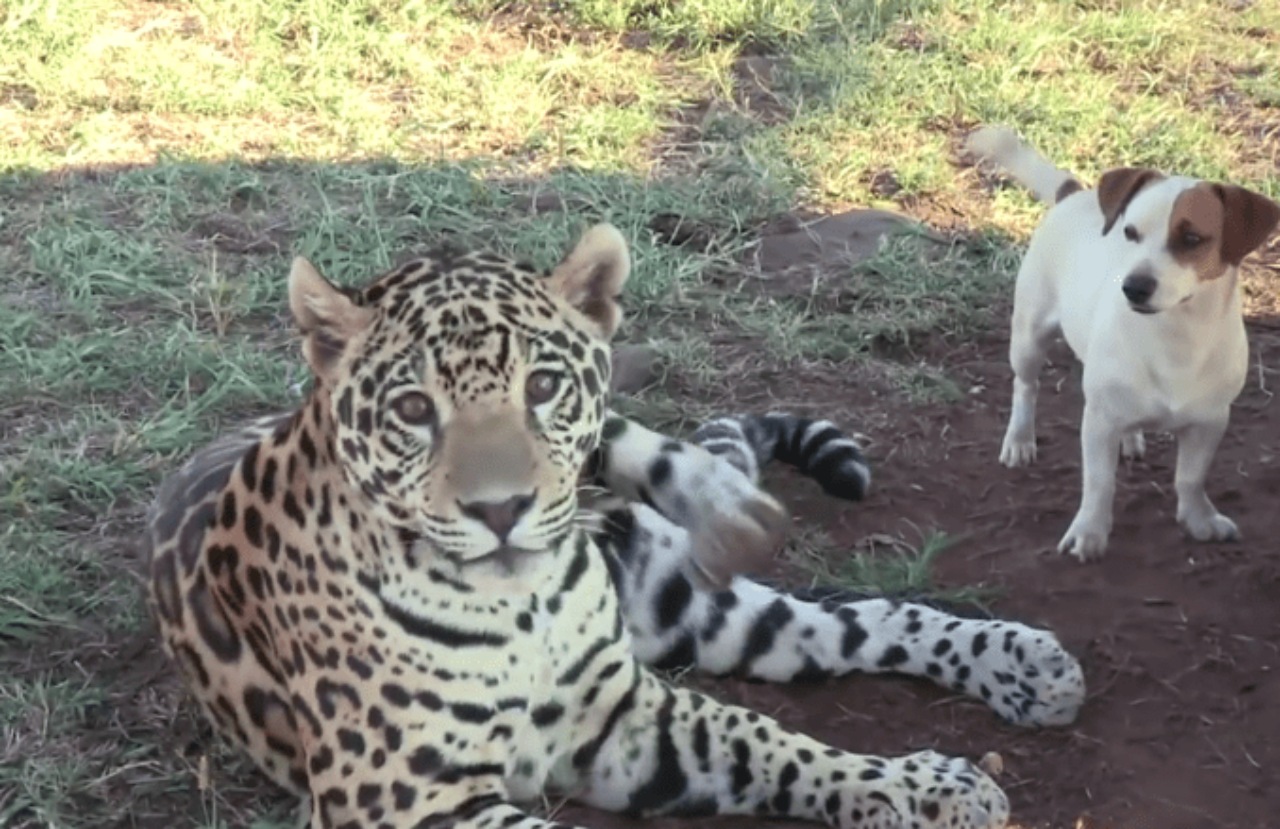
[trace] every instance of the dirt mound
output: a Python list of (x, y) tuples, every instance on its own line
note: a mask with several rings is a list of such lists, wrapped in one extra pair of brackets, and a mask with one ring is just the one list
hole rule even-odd
[(749, 264), (765, 274), (780, 274), (797, 267), (817, 268), (826, 271), (836, 271), (872, 258), (881, 250), (885, 240), (893, 235), (914, 230), (925, 232), (922, 226), (905, 215), (877, 209), (855, 209), (843, 213), (809, 219), (791, 215), (765, 228), (760, 239), (750, 250), (748, 256)]

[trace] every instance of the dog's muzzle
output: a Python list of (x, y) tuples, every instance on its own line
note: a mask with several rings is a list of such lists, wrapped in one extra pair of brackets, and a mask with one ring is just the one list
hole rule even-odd
[(1158, 287), (1157, 279), (1147, 273), (1132, 273), (1123, 280), (1121, 288), (1132, 309), (1140, 313), (1150, 314), (1156, 311), (1147, 305)]

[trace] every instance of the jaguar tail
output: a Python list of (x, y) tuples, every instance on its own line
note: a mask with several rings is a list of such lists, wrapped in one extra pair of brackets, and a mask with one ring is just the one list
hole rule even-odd
[(715, 417), (702, 424), (693, 434), (692, 441), (726, 460), (755, 480), (765, 465), (774, 460), (789, 464), (816, 481), (828, 495), (846, 500), (861, 501), (870, 486), (871, 474), (869, 466), (858, 443), (830, 421), (806, 418), (786, 413), (774, 412), (765, 414), (741, 414)]

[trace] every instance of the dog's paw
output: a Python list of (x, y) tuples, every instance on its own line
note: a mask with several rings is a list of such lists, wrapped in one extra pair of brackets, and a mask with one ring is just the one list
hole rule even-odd
[(1237, 526), (1233, 520), (1217, 511), (1201, 515), (1181, 515), (1177, 518), (1194, 540), (1201, 542), (1212, 542), (1235, 541), (1239, 540), (1240, 534)]
[(1136, 460), (1144, 457), (1146, 448), (1144, 433), (1140, 430), (1135, 430), (1123, 435), (1121, 443), (1121, 457), (1127, 460)]
[[(871, 784), (849, 811), (856, 825), (889, 829), (950, 829), (1004, 829), (1008, 824), (1010, 812), (1007, 796), (987, 772), (967, 759), (949, 757), (927, 750), (887, 761), (883, 767), (876, 769), (879, 780)], [(893, 814), (883, 814), (883, 805), (888, 805)], [(842, 820), (837, 825), (852, 825)]]
[(1109, 533), (1109, 528), (1103, 523), (1077, 517), (1059, 542), (1058, 552), (1072, 555), (1082, 562), (1101, 557), (1106, 551)]
[(1006, 435), (1001, 449), (1000, 461), (1005, 467), (1014, 468), (1030, 465), (1036, 460), (1037, 450), (1034, 436), (1028, 439), (1019, 438), (1012, 435)]

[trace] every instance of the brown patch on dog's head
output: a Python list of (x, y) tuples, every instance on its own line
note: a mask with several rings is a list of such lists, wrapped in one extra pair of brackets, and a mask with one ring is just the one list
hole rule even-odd
[(1216, 184), (1211, 187), (1223, 205), (1223, 228), (1221, 244), (1221, 255), (1224, 261), (1233, 266), (1238, 266), (1245, 256), (1260, 246), (1270, 235), (1280, 221), (1280, 205), (1270, 199), (1249, 190), (1235, 185)]
[(1210, 280), (1222, 276), (1229, 268), (1238, 266), (1244, 257), (1263, 243), (1280, 221), (1280, 205), (1262, 196), (1237, 186), (1202, 182), (1180, 193), (1174, 202), (1168, 226), (1168, 249), (1178, 263), (1195, 270), (1200, 280)]
[(1116, 221), (1140, 189), (1148, 184), (1165, 179), (1164, 174), (1156, 170), (1145, 168), (1126, 168), (1109, 169), (1100, 179), (1097, 188), (1098, 200), (1105, 220), (1102, 232), (1104, 236), (1109, 233)]
[(1216, 279), (1226, 272), (1228, 265), (1223, 256), (1221, 243), (1225, 228), (1224, 221), (1225, 211), (1223, 202), (1214, 191), (1212, 184), (1200, 183), (1180, 193), (1174, 200), (1168, 224), (1167, 249), (1179, 265), (1193, 269), (1200, 281)]
[(1055, 195), (1055, 204), (1062, 201), (1066, 198), (1083, 189), (1083, 187), (1079, 181), (1074, 178), (1064, 180), (1058, 188)]

